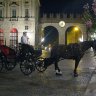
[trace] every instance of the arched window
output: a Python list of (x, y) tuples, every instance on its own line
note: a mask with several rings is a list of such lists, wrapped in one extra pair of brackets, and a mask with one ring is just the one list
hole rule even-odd
[(4, 33), (3, 29), (0, 28), (0, 45), (4, 45)]
[(16, 28), (12, 28), (12, 30), (10, 32), (10, 46), (13, 47), (15, 46), (13, 45), (17, 45), (18, 41), (18, 32)]

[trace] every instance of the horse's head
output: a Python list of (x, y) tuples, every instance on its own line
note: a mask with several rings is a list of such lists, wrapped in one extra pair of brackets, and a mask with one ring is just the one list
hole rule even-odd
[(92, 48), (93, 46), (94, 56), (96, 56), (96, 40), (93, 41), (93, 45)]

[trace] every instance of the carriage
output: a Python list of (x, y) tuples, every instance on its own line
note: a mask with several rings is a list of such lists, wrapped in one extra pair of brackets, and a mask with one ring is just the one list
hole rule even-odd
[[(14, 49), (9, 47), (5, 45), (0, 45), (0, 72), (1, 72), (3, 68), (4, 68), (9, 71), (13, 70), (18, 63), (20, 65), (20, 69), (21, 71), (24, 75), (28, 75), (32, 73), (36, 69), (41, 72), (42, 71), (44, 71), (43, 66), (43, 62), (41, 62), (45, 59), (42, 57), (41, 58), (42, 52), (42, 50), (40, 49), (37, 50), (33, 48), (34, 47), (27, 44), (23, 44), (19, 43), (18, 46), (17, 45)], [(35, 64), (37, 64), (37, 62), (40, 63), (36, 66)]]
[[(37, 50), (34, 50), (32, 45), (30, 48), (30, 45), (26, 44), (23, 44), (19, 43), (18, 46), (15, 47), (15, 49), (9, 47), (5, 45), (0, 45), (0, 72), (1, 72), (3, 68), (4, 68), (9, 71), (13, 70), (17, 64), (20, 64), (20, 68), (21, 72), (22, 72), (26, 75), (31, 74), (29, 73), (33, 73), (32, 72), (35, 68), (34, 64), (35, 60), (38, 56), (36, 56), (40, 54), (41, 56), (41, 51)], [(31, 53), (29, 49), (31, 48)]]

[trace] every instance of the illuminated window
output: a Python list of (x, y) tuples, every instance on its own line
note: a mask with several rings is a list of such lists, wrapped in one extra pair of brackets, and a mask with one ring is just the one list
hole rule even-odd
[(18, 41), (18, 32), (16, 28), (13, 28), (10, 33), (10, 46), (13, 47), (15, 46), (13, 45), (17, 45)]

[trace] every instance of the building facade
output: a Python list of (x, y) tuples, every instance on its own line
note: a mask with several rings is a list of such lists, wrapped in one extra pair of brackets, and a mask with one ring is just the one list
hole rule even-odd
[[(82, 39), (83, 41), (86, 40), (86, 27), (84, 23), (82, 22), (82, 18), (80, 14), (77, 14), (75, 17), (74, 14), (55, 14), (48, 14), (48, 17), (47, 14), (42, 14), (44, 15), (40, 18), (39, 8), (40, 4), (39, 0), (0, 0), (0, 44), (6, 44), (7, 46), (11, 46), (11, 47), (21, 42), (21, 37), (24, 31), (26, 31), (28, 34), (30, 45), (36, 46), (41, 44), (41, 40), (44, 36), (44, 33), (42, 36), (42, 32), (46, 31), (47, 29), (52, 31), (52, 29), (54, 33), (55, 31), (54, 35), (56, 34), (58, 41), (55, 42), (58, 42), (60, 44), (66, 44), (78, 42)], [(76, 33), (73, 29), (73, 31), (69, 32), (67, 31), (72, 27), (76, 27), (80, 30)]]
[[(43, 37), (44, 39), (46, 36), (44, 38), (44, 34), (45, 30), (47, 33), (47, 30), (50, 31), (54, 32), (54, 36), (56, 33), (58, 36), (57, 35), (58, 40), (58, 43), (61, 44), (77, 43), (78, 42), (85, 41), (87, 39), (86, 35), (87, 37), (86, 32), (86, 26), (82, 20), (82, 18), (81, 14), (49, 14), (51, 15), (47, 14), (43, 14), (43, 16), (41, 18), (40, 29), (39, 29), (41, 33), (41, 41)], [(42, 34), (43, 32), (43, 36)], [(49, 37), (50, 39), (50, 36)]]
[(39, 11), (39, 7), (40, 5), (39, 0), (0, 0), (0, 44), (5, 44), (9, 46), (13, 46), (21, 41), (21, 37), (24, 31), (26, 31), (28, 33), (29, 41), (31, 45), (35, 46), (38, 41), (38, 23)]

